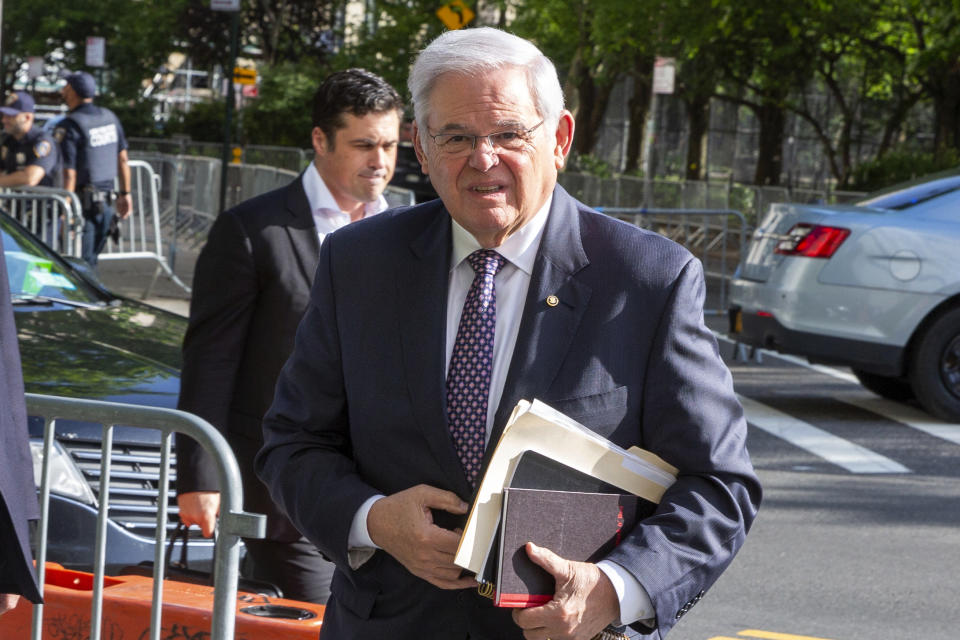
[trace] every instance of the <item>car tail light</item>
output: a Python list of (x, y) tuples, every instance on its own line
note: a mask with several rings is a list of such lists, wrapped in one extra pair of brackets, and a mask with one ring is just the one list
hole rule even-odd
[(800, 256), (818, 258), (830, 258), (850, 234), (850, 229), (800, 223), (793, 226), (788, 233), (786, 238), (780, 241), (775, 248), (775, 253), (785, 255)]

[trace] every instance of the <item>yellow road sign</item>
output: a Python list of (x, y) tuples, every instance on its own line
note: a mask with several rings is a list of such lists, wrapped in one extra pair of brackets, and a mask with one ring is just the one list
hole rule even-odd
[(461, 0), (453, 0), (447, 4), (440, 7), (435, 13), (448, 29), (453, 30), (459, 29), (467, 25), (475, 17), (475, 13)]
[(239, 67), (234, 67), (233, 78), (234, 83), (238, 84), (251, 85), (256, 84), (257, 71), (254, 69), (243, 68)]

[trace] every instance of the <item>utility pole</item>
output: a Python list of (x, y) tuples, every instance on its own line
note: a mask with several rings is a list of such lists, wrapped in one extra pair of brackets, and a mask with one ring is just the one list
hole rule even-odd
[[(233, 76), (237, 55), (239, 32), (240, 8), (240, 0), (210, 0), (210, 6), (211, 10), (231, 13), (231, 38), (229, 59), (224, 70), (224, 75), (227, 82), (225, 106), (224, 137), (222, 153), (219, 213), (223, 212), (225, 208), (228, 169), (231, 157), (231, 149), (232, 119), (235, 99), (234, 80)], [(188, 84), (191, 78), (188, 74)]]
[(225, 74), (227, 81), (227, 87), (225, 111), (224, 138), (222, 154), (219, 214), (223, 212), (226, 207), (227, 175), (232, 153), (231, 149), (232, 121), (235, 99), (235, 93), (233, 73), (236, 65), (239, 25), (239, 11), (232, 13), (230, 55)]
[(3, 44), (2, 39), (3, 17), (3, 0), (0, 0), (0, 97), (6, 94), (5, 88), (6, 77), (5, 73), (6, 69), (3, 63)]

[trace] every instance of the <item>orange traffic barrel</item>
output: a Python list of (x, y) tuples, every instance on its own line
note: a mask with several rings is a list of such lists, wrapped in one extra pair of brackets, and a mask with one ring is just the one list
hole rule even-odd
[[(318, 637), (325, 606), (245, 592), (238, 592), (236, 606), (235, 637), (239, 639), (274, 640), (314, 640)], [(42, 638), (73, 637), (77, 631), (89, 630), (93, 589), (93, 574), (65, 569), (57, 563), (46, 563)], [(133, 575), (129, 576), (104, 577), (102, 627), (104, 638), (149, 638), (153, 578)], [(213, 587), (167, 580), (164, 584), (160, 637), (209, 637), (213, 605)], [(32, 604), (22, 598), (18, 607), (2, 616), (3, 640), (29, 640), (32, 620)]]

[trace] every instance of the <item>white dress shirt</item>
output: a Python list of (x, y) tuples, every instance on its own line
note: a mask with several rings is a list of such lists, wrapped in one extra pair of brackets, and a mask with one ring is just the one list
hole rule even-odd
[[(343, 212), (319, 173), (315, 165), (312, 161), (309, 166), (303, 173), (302, 184), (305, 191), (321, 245), (326, 235), (350, 223), (350, 215)], [(364, 204), (364, 217), (368, 217), (381, 212), (388, 208), (387, 202), (382, 193), (377, 200)]]
[[(486, 430), (488, 440), (491, 433), (495, 414), (499, 404), (515, 346), (526, 297), (540, 243), (552, 201), (552, 195), (534, 217), (513, 233), (495, 250), (507, 260), (495, 277), (496, 305), (496, 320), (493, 361), (488, 405)], [(446, 362), (449, 367), (464, 302), (475, 276), (474, 270), (465, 259), (473, 252), (483, 247), (465, 228), (452, 220), (452, 251), (448, 290), (446, 328)], [(622, 567), (614, 562), (604, 560), (597, 563), (613, 584), (620, 604), (620, 619), (624, 624), (639, 620), (651, 621), (656, 617), (651, 601), (646, 591), (634, 577)], [(367, 500), (356, 513), (353, 520), (348, 542), (350, 566), (356, 569), (370, 558), (377, 547), (370, 538), (366, 525), (367, 516), (372, 504), (384, 496), (378, 495)]]

